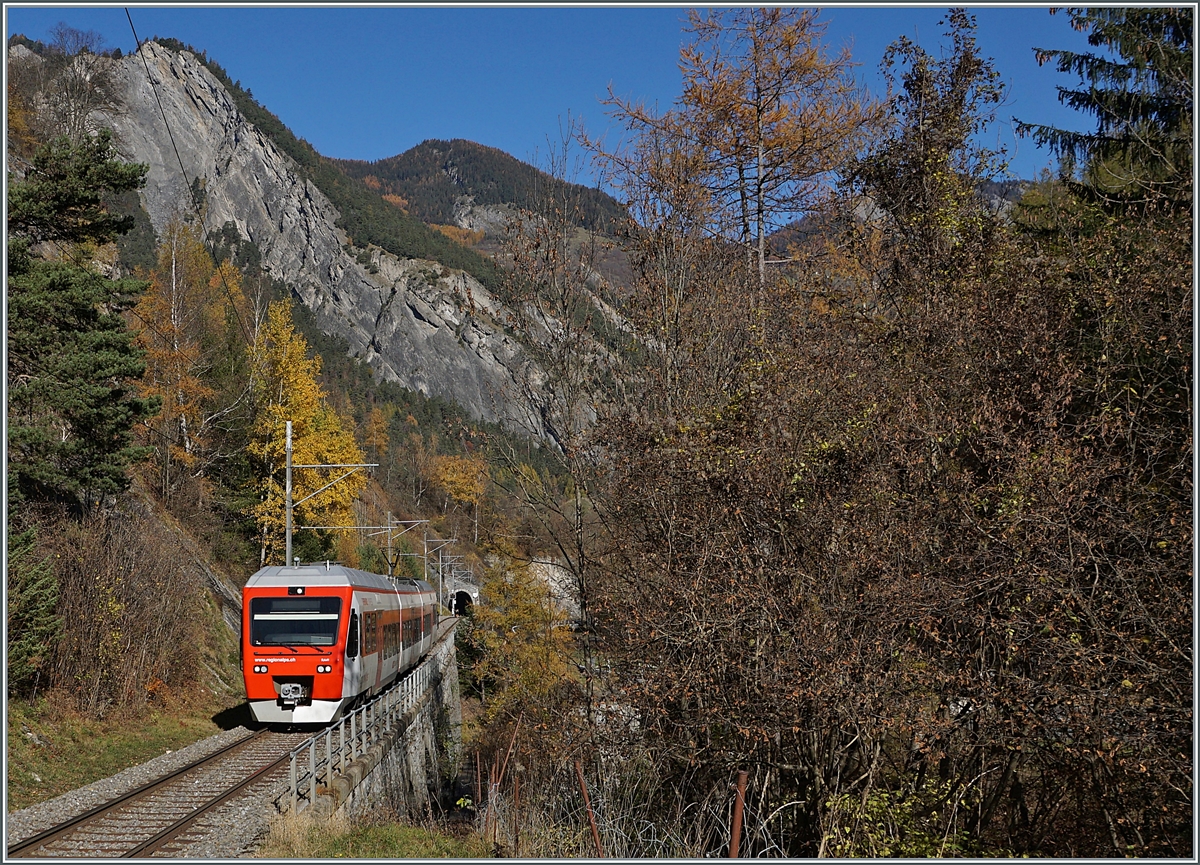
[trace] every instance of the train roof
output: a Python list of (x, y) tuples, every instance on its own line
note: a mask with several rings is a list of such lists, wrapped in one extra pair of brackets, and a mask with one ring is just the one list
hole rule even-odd
[(246, 588), (302, 585), (309, 586), (351, 586), (382, 591), (397, 591), (403, 593), (434, 591), (433, 586), (426, 581), (407, 578), (390, 578), (386, 576), (349, 567), (336, 562), (321, 562), (287, 566), (265, 566), (250, 577), (246, 584)]

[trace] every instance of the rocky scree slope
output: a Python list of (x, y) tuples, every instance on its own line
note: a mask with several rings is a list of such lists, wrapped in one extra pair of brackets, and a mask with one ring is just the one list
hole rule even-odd
[(287, 155), (239, 113), (232, 97), (196, 56), (147, 42), (138, 54), (113, 61), (125, 103), (120, 111), (99, 119), (113, 128), (124, 157), (150, 166), (142, 199), (156, 232), (190, 202), (189, 183), (198, 179), (205, 191), (206, 231), (230, 222), (260, 250), (263, 271), (288, 285), (313, 312), (321, 329), (348, 340), (353, 355), (367, 362), (380, 379), (394, 381), (407, 388), (457, 402), (475, 418), (542, 433), (538, 416), (511, 400), (520, 380), (532, 373), (516, 339), (504, 332), (507, 309), (474, 278), (431, 261), (402, 259), (372, 247), (368, 264), (346, 251), (347, 237), (336, 225), (340, 213)]

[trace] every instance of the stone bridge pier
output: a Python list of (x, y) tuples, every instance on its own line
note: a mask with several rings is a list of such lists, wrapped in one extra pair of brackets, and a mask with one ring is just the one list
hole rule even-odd
[(290, 789), (291, 802), (279, 802), (281, 810), (311, 811), (318, 818), (336, 814), (354, 818), (384, 807), (401, 816), (422, 818), (447, 806), (460, 769), (462, 716), (454, 641), (456, 620), (446, 620), (438, 641), (423, 663), (394, 688), (295, 750)]

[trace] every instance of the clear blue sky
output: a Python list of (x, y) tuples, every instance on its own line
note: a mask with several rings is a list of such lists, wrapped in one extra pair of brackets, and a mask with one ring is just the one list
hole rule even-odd
[[(397, 154), (429, 138), (465, 138), (499, 148), (527, 161), (540, 161), (568, 114), (582, 118), (591, 132), (603, 132), (609, 124), (599, 100), (611, 85), (616, 93), (668, 107), (679, 95), (678, 55), (687, 7), (417, 7), (368, 5), (362, 6), (128, 6), (139, 37), (170, 36), (204, 51), (295, 132), (326, 156), (374, 160)], [(1075, 86), (1077, 82), (1035, 62), (1032, 47), (1086, 49), (1085, 37), (1071, 29), (1065, 12), (1051, 17), (1047, 6), (971, 6), (978, 23), (978, 42), (1011, 89), (986, 143), (1007, 145), (1014, 175), (1029, 179), (1052, 163), (1051, 156), (1012, 134), (1010, 117), (1086, 130), (1092, 122), (1058, 104), (1054, 85)], [(882, 93), (878, 65), (888, 44), (903, 34), (937, 54), (945, 6), (875, 6), (830, 4), (823, 7), (830, 45), (850, 44), (863, 82)], [(5, 5), (6, 37), (16, 33), (45, 41), (57, 22), (99, 33), (108, 47), (131, 51), (135, 43), (123, 6)]]

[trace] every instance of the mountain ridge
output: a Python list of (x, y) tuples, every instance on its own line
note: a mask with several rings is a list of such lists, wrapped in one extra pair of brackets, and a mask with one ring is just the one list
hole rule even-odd
[[(344, 202), (339, 209), (307, 171), (325, 159), (295, 137), (272, 130), (309, 165), (299, 162), (240, 109), (245, 105), (193, 50), (148, 40), (137, 54), (111, 61), (125, 107), (99, 116), (102, 123), (114, 129), (126, 158), (150, 165), (141, 197), (156, 233), (191, 201), (191, 183), (203, 189), (208, 231), (229, 225), (259, 249), (263, 272), (285, 284), (312, 311), (320, 329), (347, 339), (353, 355), (367, 362), (377, 376), (415, 391), (456, 401), (474, 418), (540, 432), (538, 419), (506, 398), (526, 373), (527, 359), (516, 337), (504, 331), (507, 313), (494, 290), (470, 272), (437, 261), (405, 255), (403, 249), (390, 250), (374, 238), (353, 235), (355, 223)], [(447, 248), (466, 249), (442, 236)], [(160, 100), (172, 135), (163, 125)]]
[(579, 212), (575, 221), (578, 226), (608, 234), (625, 219), (624, 210), (616, 200), (601, 190), (559, 179), (497, 148), (465, 139), (428, 139), (397, 155), (374, 161), (354, 160), (334, 160), (348, 175), (378, 185), (385, 193), (398, 196), (407, 201), (410, 213), (428, 223), (453, 224), (465, 195), (473, 205), (510, 205), (533, 210), (540, 197), (548, 193), (562, 199), (564, 191), (578, 203)]

